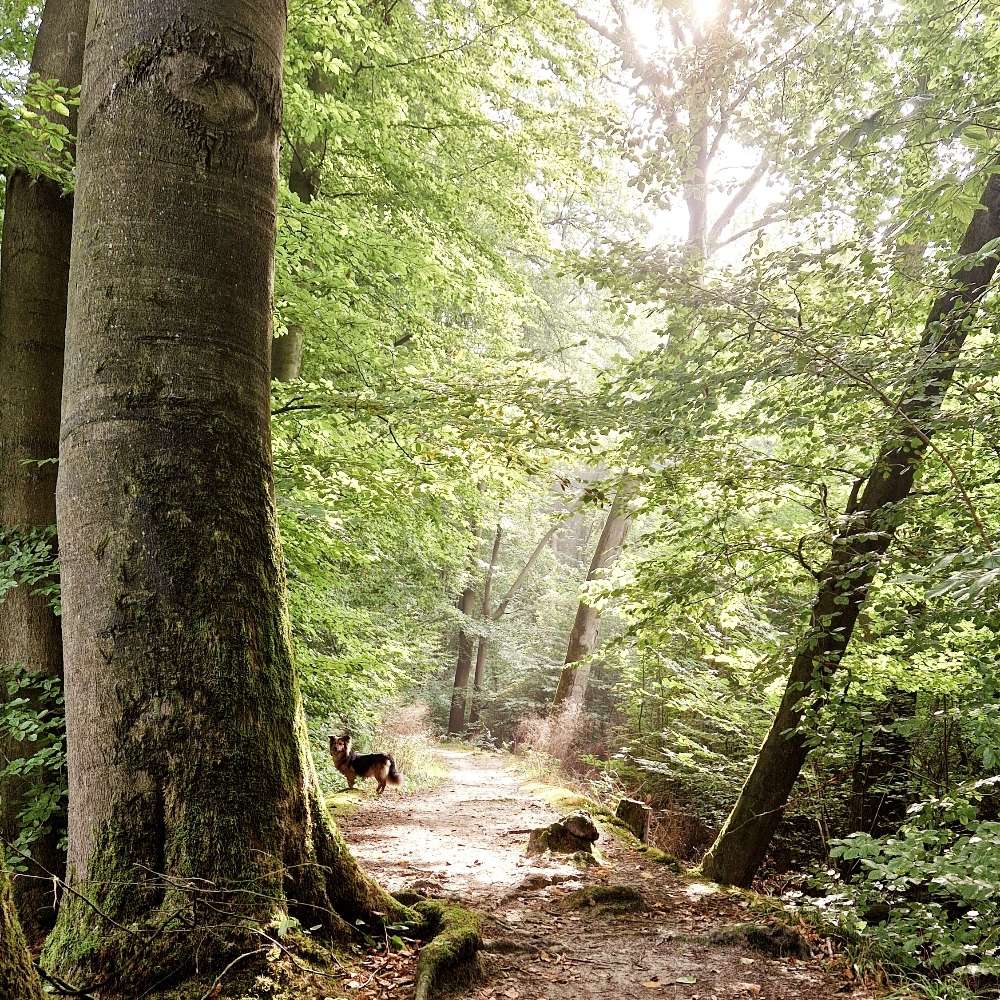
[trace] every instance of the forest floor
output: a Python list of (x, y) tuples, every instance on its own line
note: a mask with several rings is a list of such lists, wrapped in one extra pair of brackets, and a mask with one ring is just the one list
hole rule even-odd
[[(530, 859), (524, 855), (529, 831), (557, 819), (558, 789), (529, 781), (509, 756), (441, 747), (434, 751), (448, 774), (441, 786), (404, 796), (390, 788), (380, 799), (346, 792), (361, 802), (339, 820), (347, 839), (361, 862), (393, 892), (408, 889), (466, 904), (487, 915), (480, 978), (453, 993), (471, 1000), (602, 1000), (623, 996), (660, 996), (686, 1000), (782, 1000), (794, 997), (822, 998), (866, 996), (829, 958), (774, 958), (744, 945), (719, 945), (708, 940), (713, 933), (740, 923), (766, 920), (748, 894), (726, 892), (662, 863), (605, 828), (598, 845), (604, 864), (582, 870), (547, 855)], [(365, 978), (349, 984), (356, 999), (410, 997), (416, 948), (394, 956), (372, 957)], [(571, 908), (575, 890), (622, 885), (639, 890), (646, 907), (640, 912), (607, 912), (599, 905)], [(574, 805), (566, 792), (564, 813)]]

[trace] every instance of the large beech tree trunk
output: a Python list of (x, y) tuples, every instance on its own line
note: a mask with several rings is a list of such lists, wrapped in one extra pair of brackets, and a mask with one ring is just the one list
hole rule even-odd
[[(465, 729), (469, 682), (472, 666), (475, 643), (473, 635), (460, 624), (456, 669), (449, 717), (448, 734), (454, 735), (462, 733)], [(470, 618), (474, 612), (475, 600), (475, 591), (471, 586), (464, 589), (457, 606), (464, 618)]]
[(58, 502), (62, 571), (70, 797), (68, 879), (92, 905), (68, 896), (46, 950), (46, 961), (73, 983), (95, 977), (104, 989), (136, 995), (142, 986), (260, 945), (254, 929), (289, 911), (332, 932), (347, 932), (347, 921), (397, 915), (403, 909), (361, 874), (330, 821), (316, 782), (291, 653), (274, 503), (269, 423), (270, 321), (285, 3), (279, 0), (94, 0), (85, 62), (72, 256)]
[[(15, 171), (7, 181), (0, 260), (0, 554), (6, 540), (14, 541), (25, 532), (45, 532), (55, 527), (55, 492), (73, 203), (55, 182)], [(62, 676), (61, 626), (47, 598), (22, 585), (6, 592), (0, 600), (0, 701), (9, 678), (24, 672), (45, 678)], [(80, 85), (88, 0), (47, 0), (30, 65), (33, 73), (69, 88)], [(33, 940), (54, 919), (51, 885), (37, 879), (15, 879), (14, 894), (25, 930)], [(19, 833), (19, 816), (31, 785), (10, 777), (0, 784), (0, 838), (13, 842)], [(28, 874), (62, 871), (63, 860), (58, 847), (63, 824), (54, 821), (48, 833), (31, 845), (32, 855), (41, 866)], [(0, 745), (0, 762), (33, 753), (41, 747), (12, 741)], [(76, 115), (73, 109), (66, 125), (75, 133)]]
[[(721, 883), (749, 886), (762, 861), (808, 752), (807, 736), (801, 725), (807, 708), (820, 709), (825, 702), (831, 678), (847, 650), (858, 618), (883, 556), (888, 551), (900, 518), (900, 505), (909, 496), (917, 470), (925, 455), (970, 324), (999, 264), (995, 253), (955, 274), (951, 288), (936, 300), (928, 318), (910, 391), (899, 408), (899, 417), (863, 486), (853, 491), (861, 497), (848, 505), (843, 521), (845, 528), (833, 541), (829, 561), (818, 576), (818, 587), (808, 626), (796, 648), (787, 686), (773, 723), (739, 797), (718, 838), (702, 862), (705, 875)], [(1000, 236), (1000, 173), (991, 176), (978, 209), (961, 243), (960, 255), (974, 255)]]
[(43, 1000), (41, 986), (19, 923), (7, 874), (0, 851), (0, 996), (7, 1000)]
[[(476, 656), (473, 680), (473, 693), (468, 720), (470, 724), (478, 721), (480, 712), (480, 701), (489, 647), (489, 639), (484, 635), (479, 637)], [(484, 579), (481, 620), (486, 623), (492, 619), (492, 584), (496, 570), (503, 533), (502, 525), (498, 525), (496, 531), (489, 564)]]
[[(578, 608), (554, 699), (553, 710), (557, 711), (571, 700), (583, 702), (589, 668), (579, 666), (597, 647), (600, 625), (600, 611), (582, 600)], [(609, 512), (597, 544), (587, 577), (588, 584), (601, 579), (616, 560), (630, 528), (631, 520), (627, 510), (628, 496), (624, 490), (619, 490)]]

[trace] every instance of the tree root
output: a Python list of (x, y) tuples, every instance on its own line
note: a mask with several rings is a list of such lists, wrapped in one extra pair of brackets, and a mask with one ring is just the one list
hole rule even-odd
[(570, 893), (559, 901), (557, 908), (564, 911), (581, 910), (590, 910), (599, 915), (615, 915), (642, 912), (648, 909), (645, 899), (638, 891), (628, 886), (620, 885), (594, 885)]
[(475, 912), (441, 900), (425, 900), (414, 907), (425, 920), (425, 929), (435, 936), (422, 950), (419, 959), (417, 969), (415, 1000), (428, 1000), (446, 983), (471, 982), (481, 975), (478, 953), (482, 945), (482, 918)]

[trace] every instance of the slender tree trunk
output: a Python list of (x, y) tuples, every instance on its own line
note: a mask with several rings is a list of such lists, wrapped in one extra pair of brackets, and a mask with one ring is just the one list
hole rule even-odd
[[(328, 144), (328, 136), (320, 134), (307, 143), (291, 144), (292, 155), (290, 161), (288, 182), (290, 191), (304, 204), (310, 206), (320, 192), (323, 157)], [(282, 382), (293, 381), (301, 376), (304, 342), (304, 332), (301, 324), (294, 322), (288, 324), (287, 332), (272, 341), (272, 380)], [(328, 74), (315, 67), (309, 75), (307, 83), (310, 91), (318, 98), (333, 92), (333, 83)]]
[(0, 996), (7, 1000), (43, 1000), (41, 986), (19, 923), (7, 874), (0, 853)]
[[(0, 548), (23, 532), (54, 530), (56, 473), (73, 204), (57, 183), (15, 171), (7, 182), (0, 261)], [(11, 676), (60, 677), (62, 672), (61, 627), (48, 599), (22, 584), (0, 597), (0, 700)], [(80, 85), (88, 7), (87, 0), (47, 0), (31, 62), (32, 72), (70, 88)], [(14, 879), (14, 894), (24, 928), (33, 940), (54, 920), (51, 885), (36, 879)], [(30, 782), (9, 778), (0, 783), (0, 838), (15, 842), (19, 833), (19, 815), (31, 790)], [(48, 871), (61, 873), (64, 860), (58, 844), (64, 831), (65, 818), (52, 818), (50, 829), (30, 846), (33, 857)], [(32, 754), (42, 747), (13, 740), (0, 744), (0, 762)], [(76, 132), (76, 114), (73, 108), (66, 126)], [(45, 872), (39, 867), (28, 874), (40, 876)]]
[(46, 961), (73, 983), (97, 978), (103, 992), (136, 996), (145, 986), (260, 945), (255, 929), (290, 912), (331, 932), (349, 933), (348, 921), (398, 915), (402, 908), (361, 874), (328, 817), (316, 780), (289, 642), (285, 587), (275, 516), (269, 423), (270, 321), (285, 4), (283, 0), (97, 0), (93, 7), (85, 62), (70, 288), (58, 499), (61, 554), (70, 795), (68, 879), (90, 904), (68, 895), (46, 949)]
[(910, 763), (912, 748), (910, 739), (898, 727), (899, 722), (913, 718), (917, 706), (914, 693), (894, 689), (883, 702), (873, 705), (871, 713), (864, 716), (858, 754), (852, 776), (852, 791), (846, 832), (860, 831), (877, 837), (896, 831), (904, 819), (913, 780)]
[(280, 336), (273, 339), (271, 359), (271, 376), (273, 381), (284, 382), (293, 381), (300, 377), (301, 373), (304, 344), (304, 336), (302, 326), (297, 323), (289, 323), (287, 332)]
[[(489, 641), (486, 636), (479, 636), (473, 682), (473, 695), (469, 713), (469, 724), (477, 722), (480, 714), (480, 701), (489, 647)], [(497, 566), (499, 551), (503, 535), (502, 526), (498, 525), (484, 582), (481, 619), (485, 624), (492, 619), (492, 585)]]
[[(589, 672), (580, 671), (578, 665), (596, 649), (599, 637), (600, 611), (585, 601), (580, 601), (568, 645), (564, 666), (561, 672), (552, 710), (558, 710), (571, 699), (582, 702), (586, 691), (586, 677)], [(587, 576), (587, 584), (601, 579), (616, 560), (630, 528), (631, 519), (627, 511), (628, 496), (621, 488), (616, 496), (603, 527)]]
[[(321, 156), (325, 144), (320, 136), (302, 150), (293, 146), (289, 172), (289, 189), (306, 205), (312, 204), (319, 191)], [(286, 333), (272, 340), (271, 369), (272, 380), (282, 382), (293, 381), (300, 377), (304, 345), (304, 333), (300, 323), (289, 323)], [(329, 88), (323, 85), (320, 75), (316, 73), (309, 78), (309, 88), (319, 95), (328, 92)]]
[[(909, 496), (916, 473), (926, 453), (961, 350), (979, 304), (996, 272), (999, 258), (993, 254), (975, 266), (966, 267), (954, 276), (952, 288), (935, 301), (926, 326), (910, 391), (899, 409), (899, 418), (875, 462), (857, 501), (850, 502), (844, 516), (845, 529), (833, 540), (830, 558), (818, 578), (818, 588), (807, 629), (796, 649), (786, 690), (771, 728), (730, 816), (702, 864), (707, 876), (721, 883), (749, 886), (762, 861), (808, 752), (807, 735), (801, 724), (808, 708), (818, 710), (825, 702), (831, 678), (845, 654), (869, 590), (899, 522), (901, 502)], [(959, 250), (963, 256), (976, 254), (1000, 235), (1000, 173), (992, 176)]]
[[(448, 735), (457, 735), (465, 730), (469, 680), (472, 669), (472, 661), (474, 649), (474, 638), (462, 625), (459, 630), (459, 641), (454, 684), (449, 718)], [(462, 593), (458, 606), (460, 611), (465, 618), (471, 618), (475, 604), (475, 590), (468, 586)]]
[(540, 539), (510, 586), (501, 599), (492, 615), (494, 621), (500, 621), (506, 613), (511, 602), (524, 584), (535, 564), (565, 522), (560, 521), (550, 526)]

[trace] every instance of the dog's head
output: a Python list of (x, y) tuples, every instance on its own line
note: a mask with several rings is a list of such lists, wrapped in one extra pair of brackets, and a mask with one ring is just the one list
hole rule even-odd
[(340, 736), (330, 736), (330, 751), (332, 756), (336, 759), (340, 759), (349, 755), (351, 747), (351, 737), (347, 734)]

